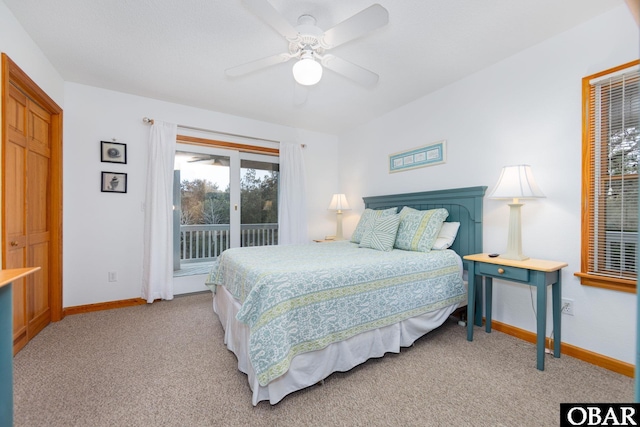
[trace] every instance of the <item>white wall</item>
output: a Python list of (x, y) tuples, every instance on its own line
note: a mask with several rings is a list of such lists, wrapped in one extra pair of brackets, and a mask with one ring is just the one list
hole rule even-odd
[(64, 83), (61, 77), (39, 48), (33, 41), (16, 19), (4, 3), (0, 0), (0, 52), (5, 53), (60, 106), (63, 107), (64, 91)]
[[(557, 260), (570, 263), (563, 271), (563, 297), (575, 300), (575, 316), (562, 316), (562, 341), (633, 364), (635, 360), (636, 295), (584, 286), (573, 275), (580, 267), (581, 133), (581, 77), (639, 58), (638, 30), (625, 5), (595, 19), (390, 113), (346, 135), (341, 136), (340, 154), (342, 159), (341, 182), (350, 202), (358, 208), (345, 216), (345, 234), (351, 233), (363, 208), (362, 196), (484, 185), (493, 188), (503, 165), (527, 163), (532, 166), (537, 182), (548, 198), (528, 201), (522, 209), (523, 225), (523, 252), (533, 258)], [(504, 282), (494, 286), (493, 319), (535, 332), (535, 320), (529, 287)], [(387, 173), (388, 154), (441, 140), (448, 140), (447, 164), (393, 174)], [(488, 252), (500, 252), (506, 250), (508, 209), (503, 201), (484, 199), (484, 249)]]
[[(332, 227), (332, 219), (325, 211), (332, 193), (338, 190), (338, 167), (334, 160), (337, 156), (338, 137), (295, 129), (102, 89), (66, 82), (65, 89), (64, 133), (64, 275), (63, 302), (65, 307), (139, 297), (142, 277), (143, 204), (146, 173), (146, 160), (149, 126), (141, 121), (145, 116), (164, 121), (190, 126), (269, 139), (295, 141), (306, 144), (305, 159), (309, 177), (308, 186), (309, 237), (314, 238), (322, 236)], [(100, 193), (100, 171), (124, 172), (128, 174), (128, 189), (126, 194)], [(115, 138), (119, 142), (127, 144), (127, 164), (100, 163), (100, 141), (110, 141)], [(118, 282), (108, 282), (108, 271), (117, 271)]]

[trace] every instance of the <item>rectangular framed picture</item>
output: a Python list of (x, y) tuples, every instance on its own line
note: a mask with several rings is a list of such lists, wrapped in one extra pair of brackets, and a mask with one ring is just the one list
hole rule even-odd
[(389, 173), (393, 173), (413, 169), (445, 163), (446, 161), (446, 140), (442, 140), (431, 144), (400, 152), (389, 155)]
[(127, 192), (127, 173), (111, 172), (107, 172), (103, 171), (101, 179), (101, 192), (123, 193)]
[(127, 162), (126, 144), (113, 142), (101, 141), (101, 162), (116, 163), (126, 164)]

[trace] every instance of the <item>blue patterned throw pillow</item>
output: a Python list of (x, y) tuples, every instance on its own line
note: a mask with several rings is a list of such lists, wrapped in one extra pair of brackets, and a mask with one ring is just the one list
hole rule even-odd
[(375, 219), (383, 216), (394, 215), (397, 213), (397, 207), (389, 208), (390, 209), (380, 210), (366, 209), (363, 213), (351, 238), (351, 242), (359, 244), (365, 231), (369, 226), (373, 226)]
[(393, 249), (400, 220), (399, 215), (388, 215), (376, 218), (372, 226), (364, 231), (359, 247), (364, 248), (369, 248), (384, 251), (390, 251)]
[(407, 207), (404, 207), (399, 215), (400, 221), (396, 238), (395, 247), (400, 249), (423, 252), (430, 252), (437, 238), (443, 223), (448, 216), (448, 211), (443, 208), (421, 211)]

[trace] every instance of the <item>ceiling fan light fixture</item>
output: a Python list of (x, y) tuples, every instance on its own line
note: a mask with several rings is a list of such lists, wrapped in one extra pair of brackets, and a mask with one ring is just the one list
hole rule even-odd
[(293, 66), (293, 75), (296, 82), (302, 85), (309, 86), (316, 84), (321, 80), (323, 69), (321, 64), (314, 60), (312, 54), (304, 54)]

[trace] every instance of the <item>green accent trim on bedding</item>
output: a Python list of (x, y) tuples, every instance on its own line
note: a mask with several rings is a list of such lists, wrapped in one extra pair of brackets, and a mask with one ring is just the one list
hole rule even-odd
[(350, 329), (336, 332), (328, 335), (318, 340), (303, 342), (292, 347), (286, 358), (272, 366), (266, 371), (258, 375), (258, 380), (260, 384), (267, 384), (273, 379), (285, 374), (288, 370), (292, 359), (297, 355), (304, 353), (323, 349), (331, 344), (345, 340), (364, 332), (388, 326), (409, 318), (417, 316), (464, 301), (465, 296), (463, 295), (438, 302), (430, 306), (412, 310), (384, 318), (374, 320), (368, 323), (359, 325)]
[(427, 280), (447, 274), (456, 274), (459, 269), (455, 266), (449, 266), (439, 270), (412, 274), (404, 276), (394, 277), (378, 281), (364, 283), (357, 285), (321, 291), (291, 299), (281, 303), (262, 313), (260, 320), (253, 327), (258, 328), (263, 326), (275, 318), (282, 315), (290, 310), (332, 299), (355, 295), (366, 292), (369, 292), (387, 287), (401, 285), (409, 281)]

